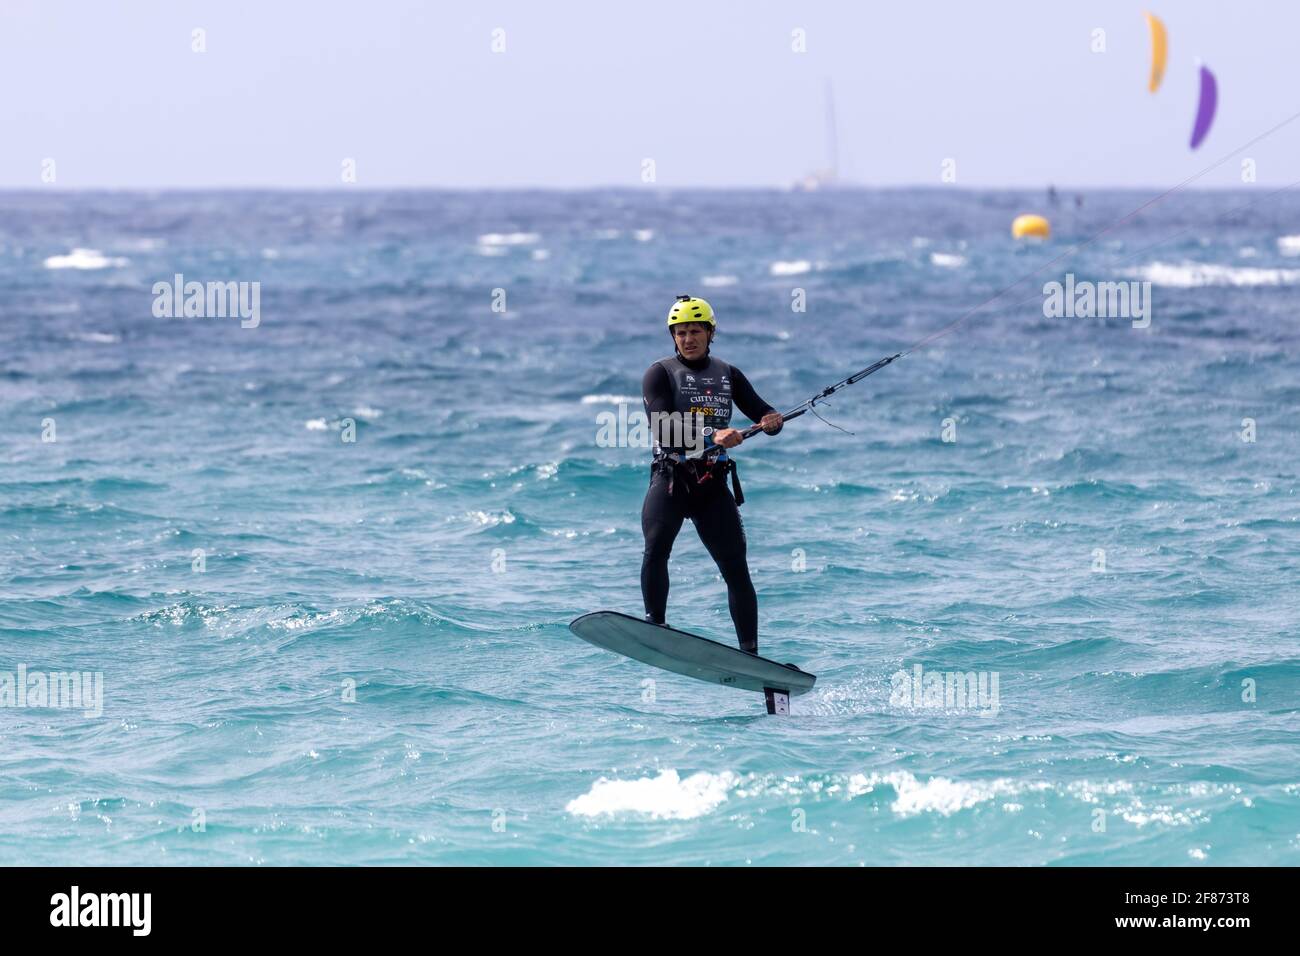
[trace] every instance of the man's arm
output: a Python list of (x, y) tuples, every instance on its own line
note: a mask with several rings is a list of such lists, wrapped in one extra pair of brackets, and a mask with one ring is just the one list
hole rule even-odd
[[(671, 419), (666, 415), (674, 410), (673, 395), (670, 377), (667, 371), (660, 363), (656, 362), (644, 373), (642, 385), (643, 404), (654, 438), (658, 439), (660, 446), (666, 450), (675, 450), (670, 447), (671, 435)], [(658, 421), (660, 434), (654, 435), (653, 428)]]
[[(765, 415), (777, 412), (774, 408), (759, 396), (743, 373), (732, 365), (731, 370), (732, 398), (734, 403), (747, 418), (756, 423), (760, 423)], [(779, 434), (782, 425), (767, 434)]]

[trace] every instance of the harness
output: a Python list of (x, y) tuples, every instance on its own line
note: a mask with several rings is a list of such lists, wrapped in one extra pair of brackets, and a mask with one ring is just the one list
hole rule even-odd
[(744, 503), (743, 491), (738, 476), (738, 470), (735, 460), (730, 458), (720, 461), (714, 459), (707, 462), (696, 458), (688, 458), (672, 451), (664, 455), (652, 468), (665, 470), (667, 474), (668, 490), (669, 495), (673, 495), (678, 471), (683, 475), (682, 486), (689, 495), (694, 487), (698, 489), (715, 480), (720, 484), (725, 484), (726, 476), (730, 474), (733, 496), (737, 506)]

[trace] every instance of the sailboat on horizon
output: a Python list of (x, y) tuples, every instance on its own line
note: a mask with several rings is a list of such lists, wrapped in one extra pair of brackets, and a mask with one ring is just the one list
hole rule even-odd
[(835, 108), (831, 81), (827, 79), (825, 83), (826, 133), (827, 163), (825, 167), (816, 170), (795, 181), (790, 188), (802, 191), (809, 191), (840, 186), (838, 163), (838, 138)]

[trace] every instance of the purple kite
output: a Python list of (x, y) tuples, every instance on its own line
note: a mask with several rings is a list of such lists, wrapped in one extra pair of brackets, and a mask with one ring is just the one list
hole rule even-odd
[(1190, 144), (1192, 150), (1199, 147), (1207, 135), (1215, 115), (1217, 102), (1217, 83), (1215, 77), (1208, 68), (1201, 66), (1200, 71), (1200, 97)]

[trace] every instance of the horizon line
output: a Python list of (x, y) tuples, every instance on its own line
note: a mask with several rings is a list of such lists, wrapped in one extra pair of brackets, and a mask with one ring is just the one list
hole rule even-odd
[[(497, 193), (647, 192), (654, 193), (689, 192), (754, 192), (814, 195), (827, 193), (909, 191), (953, 192), (969, 193), (1045, 191), (1053, 187), (1064, 200), (1070, 193), (1168, 190), (1168, 184), (1105, 185), (1043, 184), (1034, 185), (882, 184), (861, 184), (853, 183), (807, 189), (791, 186), (763, 185), (679, 185), (675, 186), (611, 185), (560, 186), (554, 185), (469, 186), (463, 185), (397, 185), (375, 186), (352, 184), (310, 186), (296, 185), (195, 185), (123, 186), (101, 185), (0, 185), (0, 194), (73, 193), (285, 192), (290, 193), (337, 193), (432, 192)], [(1285, 186), (1259, 181), (1250, 184), (1185, 186), (1180, 192), (1217, 192), (1250, 191), (1261, 187), (1279, 189)]]

